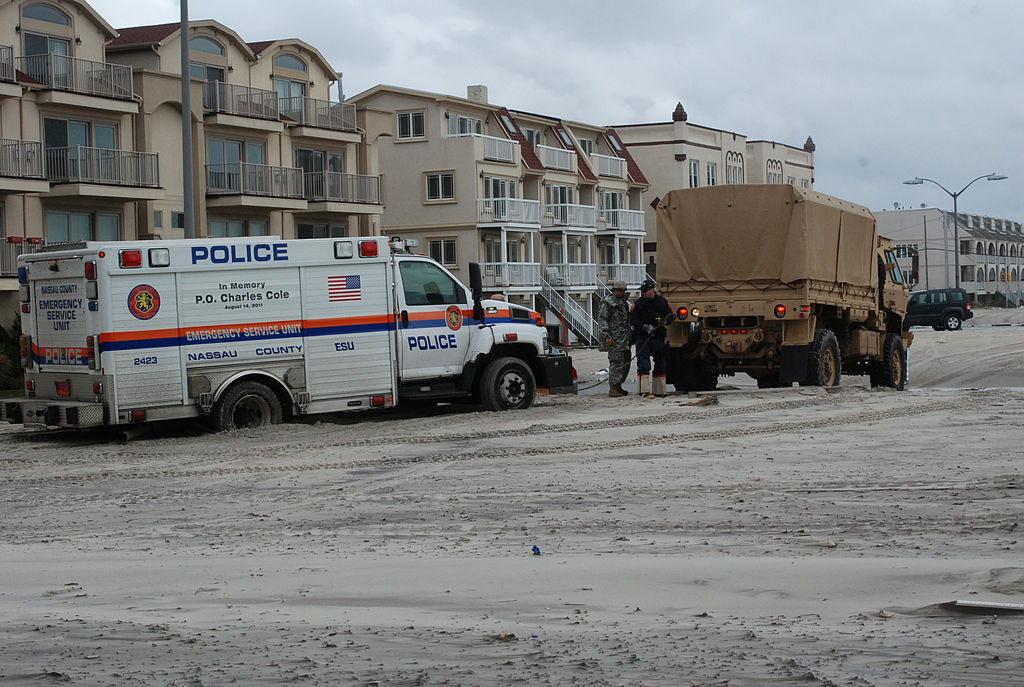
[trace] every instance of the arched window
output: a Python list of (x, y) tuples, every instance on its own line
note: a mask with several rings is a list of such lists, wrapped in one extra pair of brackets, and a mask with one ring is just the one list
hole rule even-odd
[(1001, 243), (999, 246), (999, 255), (1002, 257), (1006, 257), (1007, 253), (1006, 252), (1006, 244)]
[(274, 66), (295, 71), (306, 72), (307, 70), (306, 64), (295, 55), (285, 53), (279, 55), (274, 58)]
[(989, 269), (988, 277), (988, 281), (995, 281), (996, 279), (996, 274), (995, 269), (994, 267)]
[(985, 272), (983, 267), (979, 267), (977, 270), (976, 280), (980, 282), (980, 281), (984, 281)]
[(190, 39), (189, 44), (190, 50), (200, 52), (216, 55), (224, 55), (224, 49), (220, 44), (213, 40), (204, 36), (201, 36)]
[(984, 245), (981, 241), (976, 244), (976, 249), (975, 253), (978, 255), (984, 255)]
[(995, 244), (993, 243), (989, 243), (988, 248), (988, 255), (990, 256), (994, 256), (996, 255), (995, 248)]
[(23, 17), (36, 20), (67, 26), (71, 25), (70, 17), (60, 10), (50, 5), (41, 3), (36, 3), (25, 6), (22, 11)]

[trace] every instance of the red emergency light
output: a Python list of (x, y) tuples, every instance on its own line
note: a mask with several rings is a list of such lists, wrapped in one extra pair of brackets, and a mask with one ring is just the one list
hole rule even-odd
[(360, 257), (369, 258), (378, 256), (378, 245), (376, 241), (363, 241), (359, 243), (360, 251)]
[(142, 254), (141, 250), (124, 250), (119, 253), (119, 263), (121, 268), (136, 268), (142, 266)]
[(84, 270), (85, 278), (91, 280), (96, 279), (96, 261), (86, 261), (84, 264)]

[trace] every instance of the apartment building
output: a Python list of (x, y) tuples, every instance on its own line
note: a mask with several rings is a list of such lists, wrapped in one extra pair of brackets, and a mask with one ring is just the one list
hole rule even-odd
[(909, 283), (915, 283), (914, 289), (950, 288), (956, 286), (956, 263), (960, 262), (960, 284), (976, 303), (988, 305), (1020, 305), (1024, 296), (1024, 234), (1021, 222), (959, 212), (958, 227), (954, 227), (954, 213), (934, 208), (875, 212), (879, 233), (892, 239), (902, 268)]
[(378, 234), (382, 207), (380, 179), (375, 153), (357, 126), (354, 105), (330, 101), (330, 87), (340, 76), (316, 48), (298, 39), (249, 42), (216, 21), (191, 21), (185, 42), (178, 23), (114, 29), (86, 3), (73, 0), (20, 0), (0, 5), (0, 238), (3, 248), (0, 276), (0, 320), (5, 327), (16, 306), (16, 256), (46, 244), (72, 241), (184, 237), (184, 196), (181, 123), (181, 49), (188, 46), (193, 150), (195, 227), (197, 237), (276, 235), (291, 238)]
[(0, 312), (3, 326), (9, 326), (17, 306), (16, 256), (37, 249), (43, 244), (93, 239), (113, 239), (136, 235), (140, 207), (163, 196), (158, 153), (136, 147), (140, 107), (133, 91), (132, 69), (108, 61), (104, 44), (118, 35), (115, 30), (86, 3), (69, 0), (21, 0), (0, 5), (0, 243)]
[(648, 182), (613, 129), (513, 109), (490, 103), (486, 86), (469, 86), (466, 98), (380, 84), (348, 100), (357, 106), (360, 123), (376, 146), (383, 175), (385, 206), (382, 221), (386, 233), (419, 240), (420, 248), (468, 281), (468, 263), (481, 262), (486, 290), (543, 311), (551, 322), (565, 321), (567, 338), (593, 342), (596, 303), (611, 281), (622, 279), (634, 290), (645, 277), (642, 255), (645, 226), (642, 198)]
[(616, 125), (615, 129), (628, 151), (644, 171), (650, 185), (647, 196), (652, 202), (645, 207), (647, 235), (644, 251), (650, 272), (657, 271), (652, 264), (657, 243), (654, 203), (669, 190), (728, 184), (790, 184), (804, 188), (813, 188), (815, 145), (809, 136), (801, 148), (767, 140), (748, 140), (746, 135), (691, 123), (682, 104), (678, 103), (669, 122), (638, 124)]

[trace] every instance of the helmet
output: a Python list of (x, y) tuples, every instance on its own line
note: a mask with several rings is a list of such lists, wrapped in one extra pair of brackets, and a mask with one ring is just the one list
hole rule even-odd
[(621, 290), (625, 291), (627, 287), (624, 281), (616, 280), (611, 285), (611, 290)]
[(656, 289), (656, 284), (653, 280), (649, 279), (645, 279), (640, 286), (640, 291), (641, 293), (646, 291)]

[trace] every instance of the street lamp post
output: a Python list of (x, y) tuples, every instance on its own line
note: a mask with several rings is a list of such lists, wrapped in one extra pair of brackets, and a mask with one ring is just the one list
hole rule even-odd
[(928, 178), (918, 177), (902, 182), (907, 185), (920, 185), (927, 181), (939, 187), (951, 197), (953, 201), (954, 239), (955, 279), (955, 287), (960, 288), (960, 259), (959, 230), (957, 202), (960, 195), (976, 182), (982, 179), (989, 181), (1006, 180), (1007, 176), (994, 173), (980, 175), (967, 184), (957, 192), (952, 192), (938, 182)]

